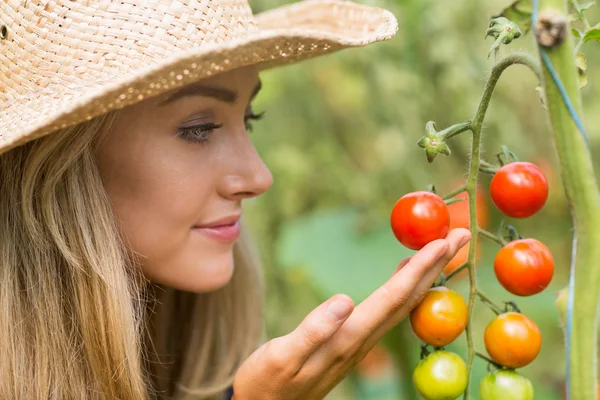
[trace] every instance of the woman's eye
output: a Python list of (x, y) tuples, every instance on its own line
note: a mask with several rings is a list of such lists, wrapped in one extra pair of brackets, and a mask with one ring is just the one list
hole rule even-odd
[(178, 133), (179, 137), (186, 141), (194, 143), (206, 144), (209, 142), (209, 138), (212, 132), (217, 129), (221, 128), (223, 124), (206, 123), (208, 124), (197, 125), (195, 126), (181, 128), (181, 132)]
[(250, 109), (250, 113), (245, 116), (245, 120), (246, 130), (251, 132), (253, 128), (253, 127), (250, 121), (254, 120), (258, 120), (262, 119), (265, 113), (264, 111), (258, 114), (254, 114)]

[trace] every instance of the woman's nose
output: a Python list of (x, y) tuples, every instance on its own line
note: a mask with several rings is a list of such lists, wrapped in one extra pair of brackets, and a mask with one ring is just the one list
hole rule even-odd
[(231, 172), (224, 178), (223, 194), (227, 197), (235, 198), (237, 200), (254, 197), (264, 193), (273, 185), (273, 177), (270, 171), (264, 163), (249, 139), (246, 138), (247, 142), (243, 147), (243, 151), (236, 152), (233, 156)]

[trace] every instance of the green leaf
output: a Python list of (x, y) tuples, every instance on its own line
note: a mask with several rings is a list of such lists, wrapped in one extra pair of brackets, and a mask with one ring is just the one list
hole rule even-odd
[(575, 60), (575, 64), (578, 70), (578, 75), (580, 88), (582, 88), (587, 85), (588, 79), (587, 81), (587, 76), (586, 72), (587, 68), (587, 62), (586, 57), (583, 53), (579, 52)]
[(577, 38), (579, 39), (580, 38), (583, 36), (583, 33), (577, 29), (575, 28), (573, 28), (572, 31), (573, 35)]
[(396, 240), (387, 221), (381, 221), (374, 229), (362, 234), (357, 227), (360, 214), (353, 210), (344, 209), (315, 212), (285, 225), (277, 247), (278, 264), (290, 271), (301, 269), (327, 297), (336, 293), (346, 293), (357, 303), (365, 298), (382, 284), (387, 281), (401, 260), (416, 253), (402, 245)]
[(585, 43), (586, 42), (593, 40), (600, 42), (600, 23), (599, 23), (587, 30), (583, 39)]
[(584, 11), (590, 8), (595, 5), (595, 2), (593, 1), (589, 1), (591, 2), (584, 3), (580, 5), (580, 11)]
[(532, 4), (531, 0), (516, 0), (502, 10), (501, 13), (492, 17), (493, 18), (503, 17), (525, 28), (525, 33), (529, 30), (531, 23), (532, 8)]

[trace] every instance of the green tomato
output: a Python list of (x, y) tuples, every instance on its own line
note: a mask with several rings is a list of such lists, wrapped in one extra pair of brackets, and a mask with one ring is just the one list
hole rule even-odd
[(465, 390), (467, 385), (467, 369), (464, 360), (457, 354), (444, 350), (439, 350), (432, 353), (418, 363), (413, 373), (413, 384), (422, 397), (427, 400), (454, 400), (460, 396)]
[(484, 377), (480, 383), (480, 400), (534, 400), (534, 390), (531, 381), (513, 370), (499, 370)]

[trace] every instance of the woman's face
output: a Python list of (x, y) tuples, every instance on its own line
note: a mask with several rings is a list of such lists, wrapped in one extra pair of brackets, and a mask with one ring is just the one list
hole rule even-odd
[(100, 146), (98, 156), (101, 176), (126, 237), (140, 257), (145, 275), (152, 281), (182, 290), (200, 292), (218, 289), (229, 281), (233, 271), (233, 247), (238, 234), (243, 200), (262, 194), (273, 184), (272, 175), (256, 152), (247, 134), (247, 128), (255, 116), (250, 105), (260, 86), (256, 69), (245, 68), (229, 72), (139, 103), (123, 110)]

